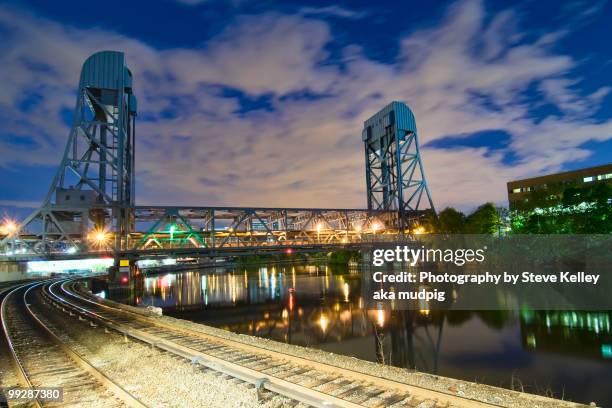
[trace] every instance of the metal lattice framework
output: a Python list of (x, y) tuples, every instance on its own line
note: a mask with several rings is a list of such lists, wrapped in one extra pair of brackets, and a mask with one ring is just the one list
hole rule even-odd
[[(66, 237), (74, 247), (87, 249), (72, 252), (58, 244), (48, 247), (45, 253), (33, 252), (54, 257), (68, 255), (72, 257), (95, 255), (135, 254), (146, 255), (174, 254), (211, 256), (221, 254), (227, 255), (245, 250), (277, 251), (350, 246), (375, 237), (396, 235), (401, 232), (396, 227), (398, 223), (397, 212), (348, 209), (253, 208), (239, 207), (189, 207), (135, 206), (130, 209), (134, 227), (126, 236), (121, 248), (116, 247), (110, 218), (101, 228), (106, 232), (101, 239), (91, 239), (91, 234), (72, 233)], [(23, 230), (14, 240), (18, 248), (29, 248), (25, 253), (13, 252), (12, 258), (27, 258), (34, 253), (28, 251), (36, 247), (42, 240), (42, 235)], [(90, 207), (91, 212), (104, 214), (113, 209), (109, 206)]]
[[(41, 207), (24, 220), (20, 227), (20, 235), (31, 236), (27, 231), (36, 232), (36, 238), (19, 241), (22, 250), (26, 247), (28, 252), (39, 253), (87, 251), (87, 234), (113, 232), (114, 246), (118, 248), (123, 246), (131, 229), (131, 208), (134, 204), (134, 156), (136, 99), (132, 92), (132, 74), (125, 65), (123, 52), (103, 51), (93, 55), (86, 60), (82, 68), (72, 126), (61, 163)], [(17, 246), (14, 238), (9, 242), (5, 239), (3, 243)]]
[(390, 211), (397, 211), (402, 222), (428, 209), (435, 213), (430, 191), (425, 178), (424, 170), (419, 148), (419, 144), (415, 118), (413, 112), (402, 102), (392, 102), (365, 122), (362, 137), (365, 148), (367, 194), (369, 210)]
[[(407, 106), (395, 102), (367, 121), (364, 133), (368, 187), (368, 209), (343, 209), (135, 206), (134, 173), (136, 99), (132, 91), (132, 75), (121, 52), (103, 51), (88, 57), (82, 68), (73, 123), (62, 161), (43, 204), (0, 243), (3, 254), (15, 258), (68, 256), (73, 257), (104, 253), (116, 256), (127, 254), (164, 254), (171, 253), (212, 255), (243, 249), (251, 250), (317, 248), (358, 243), (376, 236), (401, 234), (405, 232), (403, 216), (410, 210), (417, 210), (424, 190), (432, 208), (431, 198), (422, 171), (413, 116)], [(407, 199), (403, 199), (410, 190), (412, 195)]]
[(330, 209), (244, 208), (215, 207), (185, 208), (181, 207), (135, 207), (135, 217), (137, 221), (137, 229), (144, 232), (131, 235), (131, 248), (140, 250), (172, 248), (212, 248), (286, 246), (344, 244), (360, 242), (363, 235), (393, 233), (392, 226), (396, 224), (393, 213), (385, 212), (369, 212), (362, 210)]

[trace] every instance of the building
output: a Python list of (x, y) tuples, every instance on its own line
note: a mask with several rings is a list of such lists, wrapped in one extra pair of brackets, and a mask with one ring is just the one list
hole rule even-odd
[(508, 198), (510, 209), (524, 208), (529, 206), (528, 202), (535, 194), (539, 193), (548, 194), (552, 198), (562, 198), (563, 191), (568, 187), (585, 186), (597, 183), (604, 182), (612, 185), (612, 162), (610, 164), (541, 176), (508, 182), (507, 184)]

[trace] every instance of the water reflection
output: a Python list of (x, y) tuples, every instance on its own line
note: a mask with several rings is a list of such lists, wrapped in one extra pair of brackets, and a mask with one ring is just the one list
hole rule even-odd
[(610, 312), (564, 312), (560, 311), (538, 312), (524, 310), (521, 314), (521, 330), (524, 347), (535, 350), (595, 359), (612, 359), (612, 337), (610, 323)]
[(583, 402), (596, 401), (602, 406), (612, 405), (612, 399), (607, 391), (612, 372), (612, 336), (609, 312), (537, 312), (526, 310), (504, 311), (430, 311), (425, 307), (419, 311), (366, 310), (361, 295), (360, 271), (355, 268), (325, 265), (268, 265), (256, 267), (183, 272), (143, 278), (130, 296), (136, 304), (162, 306), (166, 314), (206, 323), (239, 333), (249, 334), (352, 356), (363, 359), (452, 377), (541, 393), (553, 391), (555, 395)]

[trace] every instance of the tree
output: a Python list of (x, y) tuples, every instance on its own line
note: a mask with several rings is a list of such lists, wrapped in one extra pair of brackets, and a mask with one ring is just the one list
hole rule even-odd
[(493, 234), (497, 232), (501, 223), (501, 219), (496, 207), (493, 203), (488, 202), (477, 208), (473, 213), (468, 216), (466, 220), (465, 233), (472, 234)]
[(514, 211), (512, 215), (512, 230), (516, 233), (563, 234), (607, 234), (612, 233), (612, 186), (605, 183), (597, 183), (589, 185), (568, 186), (562, 193), (562, 199), (554, 205), (542, 206), (527, 210)]
[(463, 232), (465, 228), (466, 219), (464, 214), (456, 209), (451, 207), (447, 207), (439, 213), (438, 222), (438, 229), (440, 233), (458, 234)]

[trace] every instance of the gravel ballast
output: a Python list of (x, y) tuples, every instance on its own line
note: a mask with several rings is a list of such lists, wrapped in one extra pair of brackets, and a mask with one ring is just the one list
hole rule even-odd
[(151, 407), (224, 407), (273, 407), (296, 406), (296, 402), (266, 391), (260, 393), (259, 401), (256, 389), (250, 384), (225, 376), (217, 372), (191, 363), (184, 359), (136, 341), (126, 339), (121, 335), (112, 331), (108, 331), (101, 327), (92, 327), (87, 321), (79, 321), (76, 317), (48, 311), (51, 306), (44, 306), (37, 309), (43, 315), (44, 322), (64, 341), (75, 351), (85, 358), (100, 371), (144, 403)]

